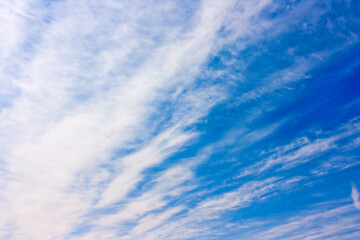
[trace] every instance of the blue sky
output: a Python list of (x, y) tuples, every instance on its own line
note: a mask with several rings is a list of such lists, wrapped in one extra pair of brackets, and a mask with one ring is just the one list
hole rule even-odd
[(355, 0), (308, 0), (138, 1), (26, 0), (12, 1), (2, 0), (0, 6), (0, 239), (32, 240), (63, 239), (75, 240), (190, 239), (290, 239), (360, 239), (360, 64), (360, 2)]

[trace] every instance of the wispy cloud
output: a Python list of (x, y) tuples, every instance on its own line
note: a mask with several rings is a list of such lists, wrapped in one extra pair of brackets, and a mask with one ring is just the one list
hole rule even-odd
[[(242, 177), (254, 174), (260, 174), (272, 168), (279, 167), (278, 170), (285, 170), (296, 167), (301, 164), (305, 163), (326, 153), (332, 150), (336, 150), (338, 152), (348, 148), (349, 141), (352, 147), (357, 149), (360, 145), (354, 145), (355, 140), (360, 131), (358, 119), (356, 118), (334, 130), (334, 133), (327, 137), (323, 138), (318, 138), (312, 141), (310, 141), (308, 137), (302, 137), (287, 145), (281, 146), (269, 151), (271, 155), (252, 165), (243, 169), (238, 177)], [(327, 164), (328, 168), (334, 168), (343, 169), (357, 163), (351, 161), (341, 167), (337, 164)], [(343, 141), (341, 144), (338, 142)], [(332, 160), (334, 162), (336, 158)], [(265, 156), (263, 155), (259, 157)]]
[[(260, 231), (251, 236), (255, 238), (259, 237), (263, 239), (315, 239), (338, 239), (339, 237), (342, 239), (350, 239), (359, 237), (358, 226), (359, 216), (354, 214), (353, 213), (349, 205), (336, 208), (319, 210), (314, 210), (313, 212), (303, 213), (299, 216), (295, 216), (286, 220), (282, 223), (268, 228), (268, 230)], [(331, 219), (337, 219), (335, 221)]]
[(352, 190), (351, 195), (353, 202), (354, 207), (360, 210), (360, 203), (359, 196), (360, 196), (356, 186), (354, 185), (356, 184), (352, 184)]
[(229, 211), (244, 208), (256, 202), (266, 199), (269, 192), (280, 190), (285, 191), (301, 180), (296, 178), (285, 180), (272, 178), (259, 181), (249, 182), (232, 191), (227, 192), (199, 203), (196, 207), (188, 211), (158, 228), (144, 235), (144, 239), (154, 239), (158, 238), (163, 239), (179, 239), (202, 238), (202, 237), (211, 238), (215, 236), (221, 236), (222, 232), (217, 230), (220, 224), (223, 226), (227, 224), (232, 225), (228, 223), (221, 221), (221, 216)]

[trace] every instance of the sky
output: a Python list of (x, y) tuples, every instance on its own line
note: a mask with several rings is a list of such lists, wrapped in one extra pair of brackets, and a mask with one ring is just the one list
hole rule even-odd
[(360, 0), (148, 0), (139, 1), (117, 0), (0, 0), (0, 240), (219, 240), (259, 239), (270, 240), (360, 239)]

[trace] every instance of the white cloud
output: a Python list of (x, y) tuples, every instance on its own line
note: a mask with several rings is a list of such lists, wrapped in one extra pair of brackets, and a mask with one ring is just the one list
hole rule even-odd
[[(289, 179), (282, 179), (271, 178), (260, 181), (249, 182), (231, 191), (226, 192), (215, 197), (206, 199), (187, 212), (161, 226), (159, 228), (149, 232), (144, 237), (144, 239), (189, 239), (209, 236), (221, 235), (222, 233), (216, 230), (219, 225), (226, 228), (227, 222), (221, 220), (221, 215), (226, 213), (232, 210), (244, 208), (254, 203), (264, 200), (269, 197), (268, 193), (275, 191), (285, 191), (289, 189), (301, 179), (297, 178)], [(235, 228), (239, 227), (237, 224)], [(228, 226), (231, 228), (231, 224)]]
[(360, 163), (356, 161), (356, 156), (343, 156), (339, 155), (341, 156), (336, 156), (329, 159), (327, 159), (316, 168), (312, 170), (311, 171), (312, 174), (320, 176), (323, 175), (336, 171), (341, 171), (347, 169), (356, 165), (360, 164)]
[(183, 210), (182, 208), (176, 207), (175, 208), (171, 208), (159, 214), (152, 214), (145, 217), (141, 219), (137, 225), (131, 230), (130, 235), (137, 235), (140, 233), (144, 233), (152, 229), (165, 223), (165, 221), (169, 219), (169, 218)]
[[(339, 144), (340, 141), (350, 141), (352, 144), (360, 131), (359, 124), (357, 119), (353, 119), (347, 123), (342, 125), (323, 138), (318, 138), (310, 141), (308, 137), (302, 137), (289, 144), (277, 147), (261, 154), (262, 160), (252, 165), (241, 170), (241, 172), (238, 177), (242, 177), (255, 174), (261, 174), (268, 170), (277, 167), (281, 167), (277, 170), (285, 170), (297, 167), (299, 165), (307, 162), (332, 150), (337, 150), (337, 153), (343, 149), (347, 150), (349, 145), (350, 144), (346, 144), (345, 147)], [(334, 169), (344, 169), (356, 163), (348, 162), (345, 164), (340, 165), (339, 160), (337, 165), (330, 166)], [(326, 173), (319, 168), (318, 170), (313, 170), (313, 174), (318, 174), (319, 172)], [(322, 163), (325, 164), (324, 169), (329, 164), (327, 163)], [(353, 149), (359, 146), (352, 146)], [(270, 154), (267, 158), (265, 154)], [(334, 157), (332, 161), (337, 161)]]
[(354, 183), (353, 185), (352, 183), (352, 190), (351, 195), (353, 202), (354, 207), (360, 210), (360, 201), (359, 196), (360, 196), (357, 188)]
[(282, 219), (270, 220), (270, 222), (264, 222), (263, 226), (252, 229), (248, 235), (255, 239), (260, 238), (265, 240), (269, 239), (287, 239), (296, 240), (305, 239), (309, 240), (318, 239), (352, 239), (360, 236), (357, 222), (360, 220), (358, 215), (353, 214), (349, 205), (344, 205), (334, 208), (327, 208), (323, 209), (321, 208), (306, 212), (301, 212), (294, 216), (286, 219)]

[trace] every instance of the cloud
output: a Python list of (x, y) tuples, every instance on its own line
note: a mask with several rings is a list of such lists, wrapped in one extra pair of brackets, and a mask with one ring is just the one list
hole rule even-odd
[[(349, 141), (353, 149), (359, 147), (359, 145), (354, 145), (357, 136), (360, 130), (357, 117), (333, 130), (333, 132), (328, 137), (320, 138), (310, 141), (308, 137), (301, 137), (289, 144), (277, 147), (269, 151), (270, 156), (264, 157), (265, 152), (259, 157), (263, 158), (260, 161), (241, 170), (241, 172), (238, 177), (242, 177), (255, 174), (262, 174), (270, 169), (278, 167), (277, 171), (284, 171), (296, 167), (301, 164), (305, 163), (323, 155), (333, 150), (337, 150), (336, 154), (339, 154), (339, 151), (343, 150), (347, 151), (349, 148)], [(344, 169), (357, 163), (349, 161), (345, 164), (339, 165), (341, 163), (330, 165), (327, 158), (327, 163), (323, 163), (330, 168), (337, 169)], [(340, 156), (335, 156), (332, 161), (334, 162)], [(312, 173), (319, 173), (315, 169)], [(321, 172), (325, 174), (325, 171)]]
[(307, 212), (305, 211), (286, 219), (279, 219), (267, 222), (264, 222), (263, 226), (257, 228), (257, 230), (253, 229), (248, 233), (252, 238), (273, 239), (289, 239), (293, 240), (300, 239), (339, 239), (337, 238), (346, 239), (350, 239), (358, 237), (359, 233), (357, 230), (357, 222), (359, 221), (359, 217), (352, 212), (350, 205), (345, 205), (334, 208), (322, 207)]
[(359, 193), (356, 186), (354, 185), (356, 184), (352, 184), (352, 190), (351, 195), (353, 202), (354, 207), (360, 210), (360, 206)]
[(226, 213), (233, 210), (245, 208), (259, 201), (263, 201), (269, 197), (268, 194), (274, 191), (285, 191), (301, 180), (296, 178), (286, 180), (282, 179), (271, 178), (260, 181), (249, 182), (233, 190), (205, 200), (199, 203), (198, 205), (158, 228), (145, 234), (143, 239), (173, 239), (208, 238), (214, 236), (221, 236), (223, 229), (220, 232), (216, 229), (220, 226), (226, 227), (227, 222), (221, 220), (221, 216)]
[(317, 175), (319, 176), (328, 174), (332, 172), (341, 171), (349, 168), (359, 164), (360, 163), (356, 161), (356, 156), (351, 156), (353, 155), (348, 156), (344, 156), (338, 155), (340, 156), (335, 156), (329, 159), (327, 159), (316, 168), (311, 171), (312, 174)]

